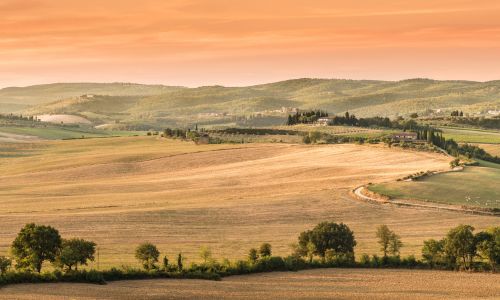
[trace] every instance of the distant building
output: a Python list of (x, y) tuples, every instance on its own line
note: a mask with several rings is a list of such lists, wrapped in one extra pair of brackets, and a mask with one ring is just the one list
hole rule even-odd
[(323, 117), (325, 118), (320, 118), (317, 120), (317, 124), (324, 126), (332, 125), (333, 121), (333, 119), (331, 118)]
[(282, 113), (294, 113), (298, 112), (299, 109), (294, 107), (281, 107), (281, 109), (279, 111)]
[(395, 140), (400, 141), (417, 141), (418, 139), (418, 137), (417, 133), (411, 132), (403, 132), (399, 133), (393, 134), (392, 138)]

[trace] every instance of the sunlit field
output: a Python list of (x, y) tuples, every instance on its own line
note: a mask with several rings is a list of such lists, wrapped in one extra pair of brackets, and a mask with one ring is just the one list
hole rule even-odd
[[(16, 234), (26, 222), (54, 225), (64, 237), (80, 237), (96, 241), (99, 249), (99, 268), (124, 265), (137, 265), (132, 252), (139, 243), (147, 241), (157, 244), (162, 253), (172, 257), (181, 251), (187, 259), (187, 263), (198, 260), (199, 248), (203, 245), (210, 247), (216, 258), (244, 258), (249, 248), (257, 246), (263, 242), (270, 242), (276, 255), (284, 255), (290, 252), (289, 246), (300, 232), (326, 220), (346, 223), (354, 230), (358, 243), (356, 254), (378, 252), (374, 226), (385, 223), (400, 234), (405, 244), (401, 254), (419, 254), (423, 239), (443, 236), (449, 228), (462, 223), (469, 223), (481, 229), (498, 223), (498, 218), (448, 212), (381, 206), (357, 201), (348, 196), (349, 190), (361, 184), (386, 182), (417, 171), (448, 168), (449, 157), (433, 153), (404, 151), (376, 146), (346, 144), (313, 146), (281, 144), (203, 145), (153, 137), (131, 137), (44, 142), (18, 145), (19, 157), (0, 158), (0, 224), (2, 231), (0, 238), (0, 253), (6, 253)], [(97, 260), (89, 266), (97, 268)]]

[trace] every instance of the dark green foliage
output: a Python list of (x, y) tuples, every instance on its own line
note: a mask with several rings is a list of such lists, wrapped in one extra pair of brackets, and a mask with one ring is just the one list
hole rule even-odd
[(380, 225), (377, 229), (376, 237), (378, 238), (378, 242), (381, 247), (380, 249), (383, 253), (384, 261), (387, 260), (388, 254), (392, 254), (394, 256), (398, 256), (400, 249), (403, 245), (399, 236), (388, 228), (387, 225)]
[(371, 267), (377, 268), (378, 267), (382, 266), (383, 264), (383, 263), (382, 259), (377, 256), (379, 255), (374, 254), (372, 257), (371, 264), (370, 262)]
[(414, 255), (410, 255), (402, 260), (401, 259), (400, 265), (404, 267), (412, 268), (418, 266), (420, 263), (415, 257)]
[(0, 256), (0, 275), (5, 274), (10, 268), (12, 264), (12, 260), (4, 256)]
[(181, 253), (179, 253), (177, 259), (177, 267), (179, 271), (182, 271), (183, 269), (183, 257)]
[(484, 259), (486, 259), (490, 265), (491, 271), (496, 271), (497, 266), (500, 264), (500, 227), (492, 227), (486, 231), (480, 232), (475, 236), (475, 240), (478, 254)]
[(354, 248), (356, 244), (353, 232), (349, 228), (348, 226), (342, 223), (338, 224), (333, 222), (322, 222), (315, 227), (314, 229), (303, 232), (299, 235), (299, 251), (302, 256), (307, 256), (308, 252), (308, 244), (312, 243), (315, 248), (314, 253), (324, 258), (327, 250), (332, 250), (337, 254), (343, 254), (354, 253)]
[(359, 262), (361, 266), (365, 267), (369, 267), (370, 265), (370, 256), (367, 254), (363, 254), (360, 259), (360, 262)]
[(466, 270), (471, 270), (473, 260), (476, 254), (476, 241), (473, 233), (474, 227), (467, 225), (459, 225), (449, 231), (446, 237), (444, 247), (446, 255), (449, 257), (456, 259), (458, 266)]
[[(220, 263), (214, 260), (208, 260), (201, 264), (192, 263), (190, 267), (183, 269), (183, 256), (179, 253), (177, 261), (177, 268), (170, 266), (166, 257), (163, 258), (163, 268), (157, 268), (150, 262), (157, 261), (157, 249), (152, 244), (146, 243), (137, 248), (143, 248), (139, 252), (149, 259), (145, 263), (149, 266), (146, 270), (129, 267), (115, 268), (103, 271), (89, 270), (68, 270), (64, 273), (59, 270), (42, 273), (34, 273), (28, 270), (15, 272), (0, 268), (0, 285), (20, 283), (61, 282), (82, 282), (103, 284), (107, 281), (158, 278), (174, 278), (219, 280), (225, 276), (277, 271), (295, 271), (314, 268), (349, 267), (394, 268), (428, 268), (441, 267), (452, 268), (457, 264), (465, 269), (486, 270), (494, 270), (499, 261), (500, 255), (500, 227), (495, 227), (474, 235), (472, 226), (462, 225), (452, 229), (444, 240), (440, 241), (431, 240), (425, 241), (422, 251), (424, 262), (419, 261), (412, 255), (402, 258), (391, 250), (390, 240), (394, 238), (394, 233), (387, 228), (386, 234), (389, 238), (388, 251), (394, 255), (380, 258), (374, 254), (371, 259), (367, 254), (363, 254), (359, 263), (354, 262), (354, 251), (355, 241), (352, 232), (343, 224), (323, 222), (310, 231), (303, 232), (299, 238), (299, 242), (306, 242), (310, 247), (309, 251), (315, 251), (322, 259), (312, 259), (308, 262), (300, 257), (302, 249), (297, 245), (296, 254), (285, 257), (271, 256), (271, 246), (265, 242), (259, 249), (262, 257), (258, 260), (257, 249), (250, 249), (248, 260), (231, 262), (227, 259)], [(75, 250), (84, 242), (94, 244), (77, 239), (72, 239), (73, 245), (67, 241), (63, 242), (62, 249), (69, 247)], [(0, 257), (0, 267), (7, 265), (11, 262), (4, 257)], [(475, 260), (477, 254), (482, 258), (488, 261), (488, 264)], [(323, 256), (317, 246), (321, 249), (326, 249)], [(81, 260), (77, 263), (83, 264)]]
[(281, 271), (285, 271), (287, 270), (285, 262), (282, 257), (274, 256), (266, 256), (258, 260), (256, 264), (252, 265), (251, 270), (254, 272), (260, 272)]
[(287, 125), (304, 124), (311, 124), (315, 122), (320, 118), (328, 117), (328, 113), (326, 111), (316, 110), (317, 111), (312, 110), (314, 111), (298, 112), (294, 114), (289, 115), (287, 119)]
[(62, 240), (57, 230), (49, 226), (37, 225), (33, 223), (29, 223), (23, 228), (13, 242), (11, 248), (12, 253), (16, 260), (16, 268), (23, 269), (31, 269), (40, 272), (43, 262), (47, 260), (53, 262), (54, 262), (61, 248)]
[(156, 264), (158, 260), (160, 253), (155, 245), (154, 245), (150, 243), (143, 243), (136, 248), (135, 257), (142, 263), (143, 267), (147, 270), (156, 269)]
[(74, 238), (75, 239), (63, 240), (61, 249), (56, 259), (55, 264), (60, 267), (67, 267), (71, 272), (73, 265), (77, 271), (78, 269), (78, 264), (82, 265), (86, 265), (89, 260), (94, 262), (94, 257), (96, 244), (90, 241), (86, 241), (82, 239)]
[(428, 240), (424, 241), (424, 245), (422, 249), (422, 256), (425, 262), (432, 268), (441, 265), (445, 264), (445, 258), (444, 247), (445, 241), (443, 240), (438, 241), (433, 239)]
[(390, 237), (389, 249), (390, 253), (394, 256), (399, 256), (401, 246), (402, 248), (403, 246), (403, 244), (399, 235), (398, 235), (394, 232), (393, 231)]
[(165, 257), (164, 255), (163, 260), (163, 269), (165, 270), (169, 270), (169, 261), (166, 255)]
[(500, 119), (499, 117), (493, 118), (481, 118), (468, 117), (464, 118), (460, 118), (452, 120), (456, 123), (476, 126), (484, 128), (496, 129), (500, 129)]
[(272, 246), (268, 243), (262, 243), (259, 249), (259, 253), (262, 258), (269, 257), (272, 255)]
[(308, 265), (306, 261), (305, 261), (301, 258), (294, 255), (290, 255), (292, 256), (287, 256), (284, 260), (285, 266), (287, 270), (292, 271), (296, 271), (306, 269), (308, 268)]
[(259, 255), (257, 250), (255, 248), (251, 248), (253, 249), (250, 249), (248, 255), (248, 260), (253, 263), (254, 263), (259, 259)]

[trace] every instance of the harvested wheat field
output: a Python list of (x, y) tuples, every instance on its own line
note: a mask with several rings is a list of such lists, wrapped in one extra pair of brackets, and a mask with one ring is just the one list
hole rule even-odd
[(473, 299), (477, 298), (488, 299), (497, 299), (500, 294), (500, 274), (468, 273), (459, 273), (440, 271), (356, 269), (328, 269), (296, 272), (260, 274), (230, 277), (219, 281), (185, 280), (150, 280), (113, 282), (103, 286), (83, 284), (27, 284), (5, 287), (0, 290), (0, 299), (142, 299), (307, 299)]
[[(139, 243), (147, 241), (156, 244), (162, 253), (172, 257), (181, 251), (187, 258), (187, 263), (198, 260), (198, 250), (203, 245), (210, 247), (216, 258), (244, 258), (249, 248), (264, 242), (271, 242), (275, 254), (285, 255), (300, 232), (326, 220), (347, 223), (354, 231), (358, 243), (356, 254), (377, 253), (375, 226), (385, 223), (400, 234), (405, 244), (401, 255), (419, 254), (423, 239), (442, 237), (448, 229), (461, 223), (469, 223), (480, 229), (500, 223), (497, 217), (467, 215), (460, 213), (376, 205), (354, 200), (348, 196), (348, 191), (356, 186), (370, 182), (384, 182), (418, 171), (448, 169), (449, 158), (440, 154), (406, 151), (366, 145), (318, 145), (312, 146), (283, 144), (203, 145), (151, 137), (131, 137), (42, 142), (35, 147), (22, 143), (31, 149), (25, 155), (0, 160), (0, 254), (4, 254), (20, 228), (28, 221), (56, 226), (64, 237), (79, 237), (95, 241), (99, 245), (100, 269), (124, 264), (135, 265), (134, 249)], [(97, 267), (96, 261), (89, 266)]]

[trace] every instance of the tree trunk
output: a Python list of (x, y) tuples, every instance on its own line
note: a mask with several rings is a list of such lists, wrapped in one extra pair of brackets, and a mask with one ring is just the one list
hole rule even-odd
[(42, 264), (40, 261), (38, 264), (37, 262), (35, 267), (37, 272), (40, 273), (41, 272)]

